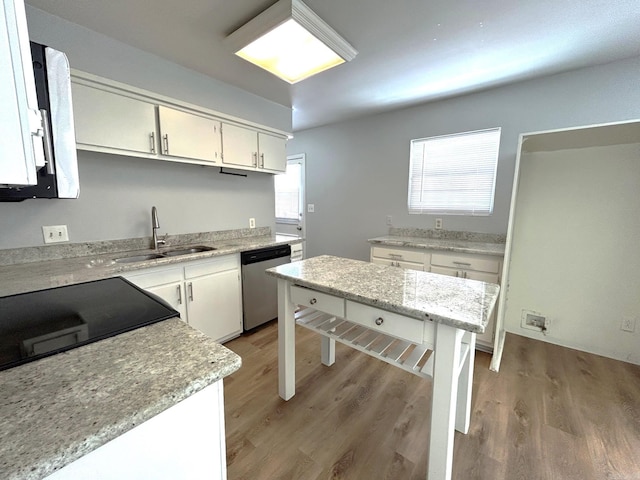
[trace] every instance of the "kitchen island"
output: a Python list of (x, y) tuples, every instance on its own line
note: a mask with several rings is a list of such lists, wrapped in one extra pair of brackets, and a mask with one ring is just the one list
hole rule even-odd
[(241, 364), (241, 357), (175, 318), (157, 323), (30, 363), (0, 372), (0, 417), (2, 421), (0, 432), (0, 476), (3, 480), (148, 478), (161, 479), (226, 478), (222, 379), (237, 370)]
[[(332, 365), (335, 360), (335, 341), (339, 341), (413, 373), (433, 380), (431, 427), (429, 445), (428, 476), (430, 480), (451, 479), (454, 429), (466, 434), (469, 430), (474, 359), (475, 335), (484, 331), (500, 291), (498, 285), (477, 281), (387, 266), (330, 256), (321, 256), (267, 270), (268, 274), (278, 278), (279, 304), (278, 336), (279, 352), (279, 394), (286, 401), (295, 396), (295, 322), (322, 334), (322, 363)], [(307, 307), (296, 312), (296, 305)]]

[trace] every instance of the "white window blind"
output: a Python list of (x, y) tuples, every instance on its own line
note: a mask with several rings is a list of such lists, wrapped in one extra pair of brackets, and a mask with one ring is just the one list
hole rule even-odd
[(483, 130), (414, 140), (411, 141), (408, 199), (409, 214), (431, 213), (469, 215), (488, 215), (492, 213), (494, 200), (495, 183), (501, 128)]
[(279, 174), (274, 176), (275, 192), (275, 205), (276, 221), (280, 223), (298, 223), (301, 218), (301, 197), (300, 193), (301, 171), (301, 163), (288, 163), (285, 173)]

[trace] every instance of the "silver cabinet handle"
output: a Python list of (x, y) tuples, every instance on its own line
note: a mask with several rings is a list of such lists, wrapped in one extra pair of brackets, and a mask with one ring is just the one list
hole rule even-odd
[(51, 175), (55, 174), (55, 169), (53, 159), (53, 151), (51, 129), (49, 121), (49, 118), (45, 109), (41, 109), (40, 111), (42, 118), (43, 135), (44, 145), (44, 152), (46, 164), (46, 170), (47, 174)]
[(261, 168), (264, 168), (264, 153), (262, 153), (260, 154), (261, 164)]
[(179, 285), (175, 288), (177, 288), (178, 299), (177, 300), (178, 305), (180, 305), (183, 303), (181, 290), (181, 286)]
[(454, 261), (452, 262), (454, 265), (465, 266), (471, 266), (471, 263), (466, 262), (462, 262)]
[(169, 154), (169, 153), (168, 134), (166, 134), (161, 138), (163, 138), (164, 144), (164, 154)]
[(316, 298), (312, 298), (309, 303), (312, 305), (316, 304), (317, 303), (317, 299)]
[(402, 259), (403, 257), (403, 255), (401, 254), (388, 253), (389, 257), (393, 258)]
[(376, 325), (380, 326), (382, 325), (384, 321), (382, 317), (378, 317), (375, 321), (375, 323)]
[(150, 135), (150, 152), (154, 154), (156, 153), (155, 142), (155, 132), (151, 132)]
[(192, 301), (194, 300), (193, 291), (193, 287), (192, 282), (189, 282), (188, 285), (188, 290), (189, 300)]
[(258, 155), (257, 152), (253, 152), (252, 154), (253, 162), (253, 166), (256, 167), (257, 167), (257, 159)]

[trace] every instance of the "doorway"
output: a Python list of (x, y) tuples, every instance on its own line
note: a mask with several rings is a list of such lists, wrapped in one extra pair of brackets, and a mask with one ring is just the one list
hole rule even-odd
[(304, 237), (306, 231), (304, 210), (305, 200), (305, 154), (296, 154), (287, 156), (287, 165), (285, 173), (274, 175), (275, 195), (276, 233), (280, 234), (301, 236)]

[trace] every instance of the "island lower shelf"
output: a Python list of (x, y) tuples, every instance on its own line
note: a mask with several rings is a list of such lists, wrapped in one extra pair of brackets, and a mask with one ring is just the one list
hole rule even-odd
[[(346, 345), (415, 375), (429, 379), (433, 377), (434, 346), (432, 342), (419, 344), (368, 328), (357, 323), (310, 308), (302, 308), (295, 313), (295, 319), (297, 324), (325, 337)], [(469, 344), (463, 342), (458, 362), (458, 374), (462, 367), (469, 352)], [(433, 330), (433, 323), (430, 330), (425, 324), (425, 331)]]

